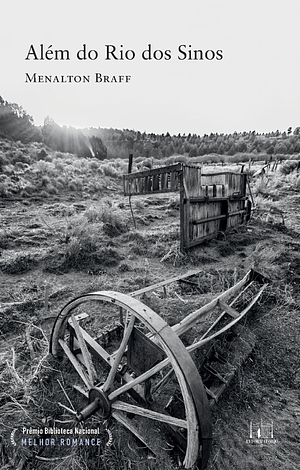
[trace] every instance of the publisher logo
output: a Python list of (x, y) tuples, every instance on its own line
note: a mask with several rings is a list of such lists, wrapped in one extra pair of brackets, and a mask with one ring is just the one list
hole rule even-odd
[(258, 422), (250, 421), (249, 426), (249, 439), (245, 439), (247, 444), (276, 444), (277, 441), (274, 437), (274, 426), (273, 421), (268, 422), (261, 420)]

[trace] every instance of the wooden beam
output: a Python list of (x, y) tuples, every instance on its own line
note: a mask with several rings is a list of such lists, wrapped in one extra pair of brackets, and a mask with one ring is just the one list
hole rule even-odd
[(136, 172), (124, 175), (123, 176), (126, 180), (130, 180), (136, 178), (162, 174), (165, 173), (173, 172), (177, 172), (182, 170), (182, 166), (181, 162), (176, 164), (172, 165), (153, 169), (144, 171)]
[(125, 352), (126, 347), (127, 347), (130, 336), (132, 332), (135, 320), (135, 316), (132, 314), (128, 324), (124, 331), (124, 334), (120, 345), (115, 356), (111, 369), (107, 378), (103, 386), (103, 392), (105, 392), (109, 390), (113, 384), (120, 362)]
[(201, 271), (202, 273), (202, 269), (199, 269), (194, 271), (190, 271), (184, 274), (165, 280), (149, 286), (130, 293), (131, 296), (136, 297), (137, 297), (143, 294), (143, 293), (150, 292), (157, 289), (158, 288), (162, 287), (177, 281), (200, 273)]
[(236, 324), (250, 309), (256, 302), (261, 295), (264, 290), (267, 286), (267, 284), (264, 284), (258, 293), (245, 309), (240, 313), (240, 315), (218, 331), (210, 336), (202, 340), (201, 339), (186, 348), (189, 353), (190, 351), (190, 353), (195, 350), (202, 346), (216, 337), (222, 334)]
[(167, 415), (134, 405), (117, 400), (111, 405), (112, 409), (125, 412), (130, 413), (148, 418), (174, 426), (187, 429), (187, 420), (181, 419)]
[(240, 313), (238, 312), (230, 306), (224, 302), (223, 303), (222, 299), (219, 299), (219, 307), (223, 310), (233, 318), (238, 318), (240, 315)]
[(190, 224), (195, 225), (197, 225), (213, 221), (225, 219), (227, 218), (227, 214), (221, 214), (223, 215), (218, 215), (211, 217), (203, 219), (197, 219), (190, 221)]
[(87, 378), (83, 369), (81, 365), (72, 352), (64, 340), (60, 339), (58, 341), (60, 345), (64, 351), (67, 357), (68, 357), (74, 368), (81, 378), (87, 387), (89, 387), (92, 385)]
[(249, 279), (251, 271), (249, 271), (244, 277), (243, 279), (226, 291), (219, 296), (214, 299), (209, 303), (185, 317), (182, 321), (171, 327), (179, 336), (191, 328), (199, 318), (205, 315), (215, 308), (218, 303), (219, 299), (226, 299), (228, 296), (233, 295), (239, 291), (242, 287)]
[(79, 345), (83, 358), (84, 364), (88, 372), (88, 375), (92, 385), (96, 382), (97, 374), (93, 364), (90, 352), (89, 352), (85, 341), (82, 334), (82, 329), (81, 329), (77, 320), (74, 314), (72, 314), (70, 320), (69, 318), (69, 323), (71, 323), (74, 328)]

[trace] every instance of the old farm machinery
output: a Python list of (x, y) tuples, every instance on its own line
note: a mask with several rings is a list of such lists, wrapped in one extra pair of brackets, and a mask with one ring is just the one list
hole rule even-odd
[(210, 408), (218, 399), (238, 368), (253, 348), (254, 336), (245, 324), (246, 314), (257, 301), (267, 285), (267, 280), (251, 269), (245, 277), (224, 292), (190, 313), (172, 326), (140, 299), (147, 299), (153, 292), (162, 299), (171, 285), (180, 286), (184, 289), (197, 289), (201, 284), (201, 272), (192, 272), (164, 281), (129, 294), (107, 291), (94, 292), (80, 296), (69, 302), (61, 311), (55, 321), (50, 338), (50, 353), (61, 362), (65, 379), (69, 382), (81, 402), (76, 419), (83, 422), (92, 416), (100, 421), (115, 420), (132, 433), (153, 452), (159, 456), (159, 447), (168, 448), (171, 455), (174, 451), (182, 453), (184, 467), (190, 468), (197, 464), (199, 469), (203, 469), (208, 461), (212, 437), (212, 429)]

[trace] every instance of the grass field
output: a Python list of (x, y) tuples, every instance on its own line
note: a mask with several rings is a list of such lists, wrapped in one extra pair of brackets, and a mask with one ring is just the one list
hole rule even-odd
[[(0, 176), (1, 211), (0, 246), (1, 291), (0, 344), (0, 461), (2, 469), (76, 469), (99, 468), (107, 470), (120, 469), (156, 469), (177, 468), (181, 462), (171, 456), (158, 459), (115, 423), (111, 423), (113, 442), (110, 447), (104, 446), (108, 438), (104, 427), (101, 435), (104, 445), (96, 452), (78, 448), (62, 459), (53, 453), (39, 455), (34, 447), (21, 448), (12, 444), (11, 432), (24, 426), (35, 428), (57, 420), (70, 419), (57, 402), (67, 404), (64, 392), (68, 387), (65, 376), (48, 355), (51, 320), (69, 300), (80, 294), (98, 290), (113, 290), (126, 293), (196, 268), (201, 270), (201, 299), (209, 299), (228, 288), (252, 267), (272, 281), (249, 317), (249, 323), (257, 338), (253, 351), (213, 411), (213, 448), (207, 470), (252, 469), (268, 470), (280, 468), (296, 470), (299, 464), (300, 384), (299, 324), (300, 234), (299, 192), (300, 178), (295, 167), (258, 176), (250, 182), (256, 206), (250, 223), (226, 234), (226, 238), (211, 240), (183, 254), (179, 250), (179, 196), (175, 194), (132, 198), (132, 212), (128, 200), (123, 196), (121, 174), (127, 171), (124, 161), (106, 162), (78, 159), (71, 155), (49, 152), (40, 159), (42, 149), (37, 145), (12, 148), (2, 142), (2, 172)], [(195, 300), (175, 288), (170, 289), (165, 300), (155, 296), (146, 299), (153, 309), (170, 323), (175, 323), (195, 307)], [(249, 444), (249, 425), (260, 421), (274, 423), (274, 444)]]

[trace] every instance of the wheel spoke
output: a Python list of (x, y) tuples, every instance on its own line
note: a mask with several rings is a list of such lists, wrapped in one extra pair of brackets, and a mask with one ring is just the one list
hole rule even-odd
[(165, 384), (170, 380), (174, 372), (174, 369), (170, 369), (165, 375), (152, 389), (152, 395), (153, 395)]
[(146, 433), (142, 434), (141, 432), (128, 417), (121, 412), (114, 410), (112, 413), (112, 417), (116, 419), (117, 423), (118, 422), (125, 427), (143, 443), (153, 454), (157, 455), (158, 453), (156, 448), (152, 441), (148, 438), (150, 437), (145, 435)]
[(114, 391), (108, 396), (109, 400), (113, 400), (114, 399), (123, 393), (134, 387), (142, 382), (146, 380), (161, 370), (165, 367), (170, 363), (170, 360), (171, 359), (167, 358), (162, 361), (144, 373)]
[(177, 418), (172, 416), (157, 412), (134, 405), (120, 401), (116, 401), (111, 405), (113, 409), (130, 413), (152, 419), (157, 421), (166, 423), (170, 425), (173, 425), (178, 427), (187, 429), (188, 425), (186, 420)]
[(135, 320), (135, 316), (131, 314), (131, 317), (127, 326), (124, 331), (123, 339), (122, 340), (113, 362), (112, 366), (106, 381), (103, 386), (103, 390), (104, 392), (108, 391), (111, 387), (113, 383), (118, 367), (123, 356), (128, 343), (128, 341), (132, 332)]
[(85, 341), (89, 346), (93, 353), (97, 356), (103, 359), (107, 364), (111, 365), (111, 361), (115, 359), (94, 339), (83, 329), (81, 329), (81, 333)]
[(84, 371), (81, 365), (72, 352), (64, 340), (60, 339), (59, 338), (58, 342), (63, 349), (66, 355), (69, 359), (77, 372), (87, 387), (91, 387), (91, 384), (86, 376)]
[(72, 314), (71, 317), (71, 323), (69, 319), (69, 322), (74, 329), (76, 334), (77, 338), (81, 351), (83, 357), (84, 363), (88, 372), (88, 375), (91, 383), (94, 384), (96, 381), (97, 375), (96, 371), (92, 362), (92, 358), (82, 334), (82, 329), (79, 324), (74, 314)]

